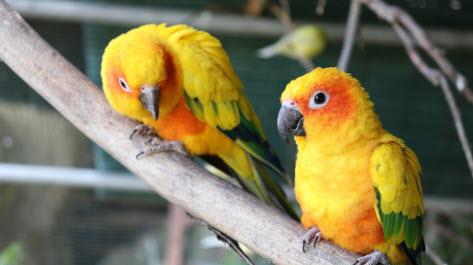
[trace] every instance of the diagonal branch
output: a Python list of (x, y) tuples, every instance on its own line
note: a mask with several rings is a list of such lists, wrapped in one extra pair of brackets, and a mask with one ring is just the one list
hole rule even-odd
[(289, 264), (304, 265), (314, 264), (333, 265), (337, 264), (344, 265), (352, 264), (356, 260), (354, 256), (326, 242), (322, 242), (305, 254), (302, 253), (300, 240), (305, 231), (300, 225), (276, 209), (263, 204), (257, 199), (235, 186), (216, 177), (178, 154), (161, 154), (136, 160), (135, 156), (140, 150), (127, 139), (134, 126), (133, 122), (117, 114), (108, 106), (103, 95), (93, 82), (88, 79), (51, 47), (15, 12), (2, 0), (0, 2), (0, 58), (18, 75), (88, 137), (103, 148), (137, 176), (141, 177), (161, 196), (241, 242), (259, 254), (278, 264)]
[(444, 55), (444, 52), (433, 44), (427, 36), (425, 32), (419, 25), (407, 12), (396, 6), (390, 5), (381, 0), (354, 0), (363, 3), (381, 18), (391, 24), (397, 23), (408, 31), (415, 43), (429, 55), (438, 66), (441, 71), (450, 81), (454, 83), (458, 91), (471, 103), (473, 103), (473, 93), (468, 85), (467, 81), (463, 75), (457, 71)]
[(460, 112), (445, 76), (439, 71), (428, 66), (417, 51), (416, 52), (414, 41), (409, 34), (403, 27), (396, 23), (393, 23), (392, 26), (404, 44), (407, 53), (412, 62), (422, 74), (427, 79), (436, 86), (440, 86), (444, 95), (450, 110), (459, 139), (472, 177), (473, 177), (473, 157), (470, 144), (466, 135)]
[(425, 249), (425, 253), (435, 265), (448, 265), (447, 263), (443, 261), (441, 257), (428, 246), (426, 246)]
[[(383, 0), (354, 0), (352, 1), (365, 4), (382, 19), (389, 22), (403, 43), (407, 53), (412, 62), (425, 78), (429, 80), (434, 86), (440, 86), (443, 92), (450, 110), (454, 123), (470, 172), (471, 177), (473, 177), (473, 157), (470, 144), (466, 135), (459, 108), (456, 103), (447, 81), (447, 77), (454, 83), (457, 89), (469, 102), (473, 103), (473, 94), (468, 86), (467, 82), (463, 75), (458, 72), (445, 57), (440, 49), (434, 46), (420, 26), (416, 23), (412, 17), (403, 10), (395, 6), (386, 4)], [(437, 64), (438, 69), (430, 67), (422, 58), (416, 48), (417, 47), (421, 48)]]
[(338, 68), (343, 71), (347, 71), (348, 66), (350, 59), (353, 47), (356, 40), (357, 35), (359, 28), (359, 18), (361, 14), (361, 3), (357, 0), (352, 0), (350, 6), (349, 14), (348, 16), (345, 34), (343, 44), (342, 50), (337, 64)]

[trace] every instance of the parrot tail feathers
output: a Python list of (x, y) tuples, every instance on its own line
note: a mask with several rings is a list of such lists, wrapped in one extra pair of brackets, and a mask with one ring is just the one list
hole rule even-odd
[(211, 164), (227, 174), (230, 172), (231, 174), (245, 190), (257, 197), (265, 203), (270, 205), (274, 205), (284, 211), (289, 215), (296, 220), (298, 220), (297, 215), (290, 204), (278, 182), (272, 177), (273, 170), (268, 164), (253, 156), (238, 145), (236, 144), (227, 152), (218, 154), (218, 159), (207, 157), (204, 158), (206, 162)]
[(400, 247), (402, 250), (406, 255), (411, 265), (421, 265), (421, 252), (425, 252), (425, 245), (423, 237), (420, 242), (418, 247), (416, 249), (412, 249), (407, 246), (403, 241), (400, 246)]
[(285, 172), (281, 163), (279, 159), (271, 150), (271, 148), (267, 142), (262, 143), (258, 144), (254, 144), (254, 142), (238, 141), (238, 144), (255, 159), (264, 164), (268, 167), (272, 169), (275, 173), (281, 177), (291, 186), (294, 184), (290, 176)]
[(254, 164), (256, 168), (257, 175), (257, 179), (260, 179), (266, 190), (270, 194), (272, 201), (272, 203), (283, 210), (292, 218), (297, 221), (299, 218), (297, 214), (293, 208), (280, 185), (276, 181), (271, 175), (267, 169), (267, 164), (257, 160), (254, 160)]
[(236, 174), (224, 161), (217, 156), (211, 155), (204, 155), (194, 158), (195, 162), (214, 175), (236, 185), (239, 185), (239, 182), (237, 181)]
[[(254, 195), (267, 204), (271, 204), (271, 200), (266, 189), (255, 168), (253, 158), (237, 145), (228, 153), (219, 154), (217, 158), (210, 156), (200, 156), (208, 163), (229, 175), (233, 177), (243, 189)], [(218, 177), (223, 177), (217, 174)]]

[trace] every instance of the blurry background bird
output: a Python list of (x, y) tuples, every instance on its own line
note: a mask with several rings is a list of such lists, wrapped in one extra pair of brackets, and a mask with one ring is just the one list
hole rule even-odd
[(322, 53), (326, 45), (326, 37), (325, 33), (321, 27), (314, 25), (304, 25), (297, 28), (283, 36), (275, 43), (260, 49), (256, 52), (258, 56), (265, 59), (280, 55), (281, 56), (285, 56), (294, 59), (299, 59), (312, 60)]

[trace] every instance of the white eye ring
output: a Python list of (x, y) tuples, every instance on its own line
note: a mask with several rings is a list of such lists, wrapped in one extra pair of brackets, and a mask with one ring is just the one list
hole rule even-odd
[(131, 88), (128, 85), (124, 79), (125, 78), (119, 77), (118, 80), (118, 82), (120, 86), (123, 90), (127, 92), (131, 92)]
[(314, 109), (319, 109), (325, 106), (328, 102), (330, 98), (329, 94), (326, 92), (321, 90), (317, 90), (310, 99), (308, 104), (309, 108)]

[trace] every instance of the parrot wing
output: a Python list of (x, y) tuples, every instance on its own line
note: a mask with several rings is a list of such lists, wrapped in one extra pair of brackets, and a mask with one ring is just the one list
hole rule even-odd
[(167, 28), (169, 35), (167, 39), (173, 48), (175, 54), (178, 58), (182, 71), (182, 76), (185, 101), (196, 117), (219, 130), (229, 137), (249, 155), (253, 169), (253, 176), (239, 176), (241, 184), (266, 202), (274, 200), (290, 215), (297, 220), (297, 217), (278, 183), (259, 164), (263, 164), (271, 169), (291, 183), (290, 178), (285, 172), (278, 158), (270, 147), (265, 137), (259, 120), (243, 92), (243, 86), (232, 66), (228, 57), (219, 40), (205, 32), (196, 30), (185, 25), (175, 25)]
[(370, 159), (370, 171), (376, 195), (376, 212), (379, 220), (383, 228), (384, 236), (387, 241), (397, 245), (406, 246), (410, 249), (419, 251), (423, 248), (422, 229), (422, 218), (424, 211), (423, 207), (422, 190), (420, 177), (421, 173), (421, 168), (418, 160), (414, 152), (402, 143), (400, 139), (396, 139), (399, 141), (391, 141), (378, 145), (373, 152)]
[(210, 125), (217, 128), (227, 135), (252, 156), (267, 165), (282, 176), (287, 177), (278, 158), (271, 149), (265, 138), (260, 121), (251, 107), (247, 98), (243, 93), (242, 84), (230, 63), (230, 61), (219, 40), (215, 38), (206, 32), (196, 30), (185, 25), (177, 25), (167, 28), (172, 32), (168, 39), (172, 44), (181, 64), (185, 99), (192, 112), (200, 119)]

